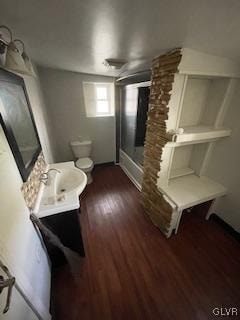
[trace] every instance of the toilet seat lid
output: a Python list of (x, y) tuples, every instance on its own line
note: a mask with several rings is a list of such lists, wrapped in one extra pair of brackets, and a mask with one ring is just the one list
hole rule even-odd
[(77, 160), (76, 165), (78, 168), (83, 169), (87, 169), (91, 167), (93, 165), (93, 161), (89, 158), (81, 158)]

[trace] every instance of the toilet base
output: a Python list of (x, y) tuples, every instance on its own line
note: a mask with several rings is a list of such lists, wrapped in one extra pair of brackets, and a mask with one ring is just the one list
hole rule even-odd
[(87, 185), (91, 184), (93, 180), (91, 173), (92, 172), (88, 172), (86, 173), (87, 177)]
[(88, 184), (92, 183), (93, 179), (91, 173), (92, 171), (94, 166), (93, 161), (89, 158), (80, 158), (75, 162), (75, 166), (81, 170), (86, 174), (87, 178), (87, 184)]

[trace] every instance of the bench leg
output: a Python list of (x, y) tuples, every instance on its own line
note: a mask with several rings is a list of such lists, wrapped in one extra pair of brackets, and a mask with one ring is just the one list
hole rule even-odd
[(206, 216), (205, 219), (208, 220), (209, 220), (211, 214), (213, 214), (217, 203), (219, 200), (219, 198), (217, 198), (213, 200), (210, 206)]
[(178, 214), (178, 216), (175, 230), (175, 234), (177, 234), (180, 222), (182, 214), (182, 211), (184, 210), (177, 210)]

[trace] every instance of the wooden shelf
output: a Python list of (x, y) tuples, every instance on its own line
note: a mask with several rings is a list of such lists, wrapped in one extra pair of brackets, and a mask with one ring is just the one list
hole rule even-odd
[(174, 141), (168, 143), (168, 146), (173, 147), (175, 147), (179, 145), (190, 144), (198, 143), (202, 142), (206, 142), (224, 137), (230, 136), (231, 132), (231, 130), (226, 128), (216, 128), (208, 126), (200, 125), (202, 126), (192, 126), (184, 127), (184, 133), (180, 134), (177, 134), (173, 136)]
[(170, 174), (170, 179), (171, 179), (187, 175), (195, 173), (193, 172), (195, 171), (191, 168), (185, 167), (187, 168), (183, 168), (173, 169)]
[(199, 177), (193, 174), (188, 175), (175, 178), (170, 180), (168, 185), (159, 185), (159, 189), (176, 204), (179, 209), (182, 210), (206, 201), (208, 201), (224, 195), (226, 194), (226, 188), (220, 184), (216, 182), (205, 176)]

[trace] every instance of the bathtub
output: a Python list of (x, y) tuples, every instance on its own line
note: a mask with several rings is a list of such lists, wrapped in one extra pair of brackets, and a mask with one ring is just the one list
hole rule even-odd
[(120, 160), (119, 162), (120, 166), (129, 178), (134, 184), (138, 189), (140, 192), (142, 187), (143, 171), (142, 167), (134, 162), (121, 148), (120, 151)]

